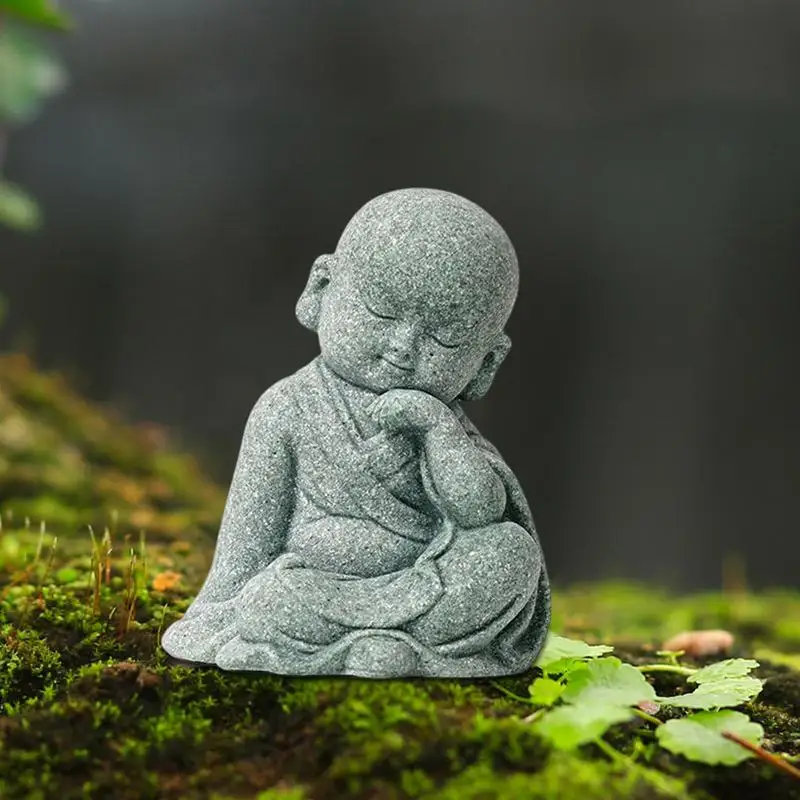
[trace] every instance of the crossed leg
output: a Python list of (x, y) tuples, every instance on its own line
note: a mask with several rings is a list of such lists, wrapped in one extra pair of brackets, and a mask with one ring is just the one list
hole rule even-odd
[(436, 559), (445, 592), (437, 604), (423, 615), (405, 625), (404, 629), (424, 644), (431, 646), (453, 641), (485, 628), (520, 595), (529, 597), (536, 589), (540, 568), (539, 555), (533, 539), (525, 529), (512, 522), (502, 522), (483, 527), (457, 531), (448, 549)]
[[(503, 522), (479, 528), (456, 531), (448, 548), (435, 561), (445, 591), (431, 609), (403, 625), (402, 629), (429, 646), (449, 642), (483, 629), (520, 595), (530, 595), (535, 589), (540, 566), (535, 545), (529, 533), (515, 523)], [(241, 637), (249, 641), (267, 641), (276, 626), (291, 637), (317, 645), (326, 645), (336, 641), (352, 628), (310, 612), (302, 597), (291, 591), (277, 578), (275, 568), (271, 565), (246, 584), (236, 604), (237, 626)], [(363, 591), (360, 580), (352, 581), (353, 590)], [(389, 624), (378, 627), (393, 627)]]

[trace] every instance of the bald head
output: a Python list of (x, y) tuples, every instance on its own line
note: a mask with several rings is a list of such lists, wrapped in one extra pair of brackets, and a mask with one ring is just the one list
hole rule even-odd
[(436, 189), (410, 188), (390, 192), (376, 197), (361, 208), (348, 223), (337, 245), (335, 259), (340, 268), (355, 270), (357, 281), (369, 286), (380, 272), (394, 284), (406, 287), (408, 297), (418, 296), (423, 288), (425, 296), (437, 298), (447, 323), (459, 318), (469, 324), (483, 323), (499, 330), (505, 325), (517, 295), (519, 277), (517, 259), (512, 243), (498, 222), (478, 205), (456, 194)]
[(377, 197), (361, 208), (347, 224), (334, 253), (317, 257), (295, 311), (300, 322), (318, 334), (322, 358), (331, 370), (350, 383), (378, 393), (394, 388), (411, 388), (424, 391), (449, 404), (456, 398), (471, 400), (485, 395), (512, 344), (504, 329), (516, 298), (519, 276), (516, 256), (511, 242), (499, 224), (480, 207), (458, 195), (439, 190), (414, 188), (395, 191)]

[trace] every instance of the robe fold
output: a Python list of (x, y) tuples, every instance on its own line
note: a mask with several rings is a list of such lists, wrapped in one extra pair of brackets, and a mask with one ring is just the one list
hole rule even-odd
[[(298, 531), (320, 519), (339, 517), (370, 522), (370, 529), (418, 553), (410, 564), (394, 571), (369, 577), (316, 567), (290, 548), (280, 553), (287, 531), (264, 531), (268, 554), (266, 565), (252, 558), (252, 545), (229, 534), (225, 539), (225, 559), (228, 564), (248, 563), (248, 571), (213, 568), (197, 598), (185, 615), (165, 632), (161, 643), (174, 658), (217, 664), (225, 669), (258, 670), (297, 675), (347, 674), (347, 656), (354, 643), (363, 637), (390, 637), (404, 642), (416, 655), (415, 676), (470, 677), (521, 673), (532, 665), (544, 642), (550, 620), (550, 585), (532, 515), (519, 483), (496, 449), (482, 437), (456, 402), (450, 407), (470, 437), (502, 480), (508, 497), (504, 517), (529, 533), (537, 559), (534, 584), (511, 599), (495, 618), (451, 641), (435, 644), (421, 641), (403, 628), (435, 607), (447, 590), (436, 561), (459, 533), (456, 525), (432, 505), (410, 503), (402, 493), (392, 490), (390, 477), (402, 467), (428, 474), (423, 453), (410, 450), (407, 439), (380, 434), (366, 439), (359, 430), (340, 388), (339, 380), (318, 358), (286, 380), (295, 421), (292, 427), (294, 482), (290, 530)], [(297, 630), (327, 631), (327, 639), (299, 638), (268, 616), (258, 621), (258, 635), (242, 623), (242, 604), (264, 591), (289, 599)], [(226, 508), (226, 517), (236, 522), (237, 508)], [(429, 477), (425, 486), (432, 491)]]

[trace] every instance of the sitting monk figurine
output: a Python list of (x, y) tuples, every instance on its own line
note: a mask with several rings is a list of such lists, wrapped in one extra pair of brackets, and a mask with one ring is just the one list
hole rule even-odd
[(295, 312), (300, 322), (318, 335), (321, 353), (307, 365), (262, 393), (247, 421), (210, 572), (189, 610), (162, 635), (166, 653), (183, 661), (211, 663), (228, 670), (258, 670), (290, 675), (349, 675), (378, 678), (499, 676), (527, 671), (538, 656), (550, 625), (550, 586), (541, 549), (526, 499), (512, 471), (466, 417), (459, 402), (484, 397), (511, 345), (504, 328), (517, 295), (519, 276), (515, 250), (501, 226), (481, 208), (456, 194), (430, 189), (405, 189), (381, 195), (363, 206), (346, 226), (334, 253), (317, 257)]

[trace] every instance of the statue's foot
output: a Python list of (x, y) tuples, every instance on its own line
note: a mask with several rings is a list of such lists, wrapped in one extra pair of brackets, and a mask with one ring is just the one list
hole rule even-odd
[(378, 634), (361, 637), (351, 645), (345, 663), (343, 673), (361, 677), (382, 678), (397, 678), (418, 675), (419, 657), (412, 647), (398, 638)]

